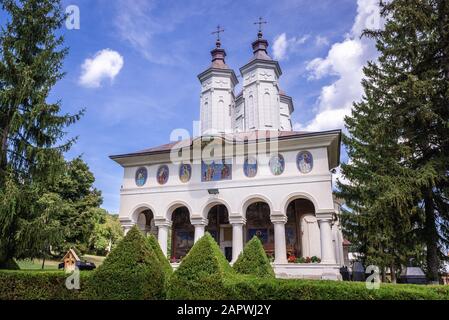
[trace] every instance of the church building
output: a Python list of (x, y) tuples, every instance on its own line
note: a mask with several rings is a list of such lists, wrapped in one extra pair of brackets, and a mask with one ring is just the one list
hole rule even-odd
[(291, 118), (294, 108), (293, 99), (281, 90), (279, 83), (282, 72), (279, 63), (270, 57), (267, 51), (269, 44), (260, 30), (252, 45), (253, 55), (241, 69), (242, 92), (235, 94), (235, 88), (239, 81), (234, 71), (225, 63), (226, 53), (218, 36), (210, 67), (198, 76), (201, 87), (200, 98), (201, 136), (178, 141), (132, 153), (111, 156), (124, 170), (122, 187), (120, 191), (120, 220), (125, 232), (137, 224), (141, 230), (156, 235), (162, 249), (175, 269), (196, 241), (208, 232), (214, 237), (226, 258), (232, 263), (237, 259), (246, 243), (255, 236), (259, 237), (278, 277), (289, 278), (340, 279), (339, 268), (345, 264), (343, 253), (344, 242), (339, 221), (339, 206), (332, 193), (332, 172), (340, 163), (341, 131), (311, 132), (293, 131)]

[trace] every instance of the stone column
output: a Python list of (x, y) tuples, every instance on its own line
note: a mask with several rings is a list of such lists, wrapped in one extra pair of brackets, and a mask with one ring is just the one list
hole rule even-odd
[(130, 230), (135, 224), (132, 220), (125, 218), (120, 218), (120, 222), (124, 231), (124, 232), (125, 237)]
[(165, 219), (155, 219), (155, 226), (158, 227), (158, 241), (162, 251), (163, 252), (166, 257), (168, 253), (168, 236), (169, 230), (172, 226), (172, 222)]
[(235, 263), (243, 249), (244, 244), (243, 243), (243, 227), (246, 223), (246, 219), (244, 217), (240, 216), (230, 216), (229, 221), (232, 226), (232, 262), (230, 263)]
[(287, 217), (284, 215), (272, 215), (271, 220), (274, 225), (275, 247), (275, 264), (284, 264), (288, 263), (287, 258), (286, 242), (285, 225), (287, 221)]
[(333, 214), (327, 214), (325, 215), (317, 216), (320, 228), (321, 250), (321, 259), (323, 264), (336, 264), (335, 253), (333, 246), (332, 233), (331, 225), (332, 223)]
[(195, 229), (194, 234), (194, 243), (195, 243), (203, 237), (205, 232), (205, 228), (208, 224), (208, 220), (202, 217), (192, 217), (190, 218), (191, 222), (192, 226), (193, 225)]

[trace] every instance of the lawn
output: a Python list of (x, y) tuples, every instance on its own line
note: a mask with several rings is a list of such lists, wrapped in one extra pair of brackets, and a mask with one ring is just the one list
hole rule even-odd
[[(32, 260), (28, 259), (26, 260), (21, 260), (17, 261), (18, 264), (21, 270), (42, 270), (42, 259), (34, 259)], [(98, 268), (103, 262), (106, 257), (92, 255), (84, 255), (81, 259), (95, 264)], [(58, 270), (58, 264), (63, 261), (56, 260), (45, 260), (44, 270), (50, 271), (53, 270)]]

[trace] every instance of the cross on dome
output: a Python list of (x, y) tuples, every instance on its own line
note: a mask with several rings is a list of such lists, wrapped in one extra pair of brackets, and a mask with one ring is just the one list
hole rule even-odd
[(259, 17), (259, 21), (258, 22), (254, 22), (254, 25), (259, 25), (258, 36), (258, 38), (262, 38), (263, 36), (262, 29), (262, 25), (264, 24), (268, 24), (268, 22), (263, 20), (263, 18), (261, 17)]
[(216, 45), (218, 49), (221, 46), (220, 33), (224, 32), (225, 30), (219, 25), (215, 28), (218, 29), (210, 34), (214, 35), (217, 34)]

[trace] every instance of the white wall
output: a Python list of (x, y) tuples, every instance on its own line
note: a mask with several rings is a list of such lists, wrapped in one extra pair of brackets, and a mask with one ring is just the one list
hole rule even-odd
[[(148, 177), (146, 184), (142, 187), (137, 187), (135, 183), (135, 172), (140, 166), (126, 167), (124, 173), (123, 188), (121, 192), (121, 200), (120, 217), (134, 219), (132, 215), (137, 208), (144, 207), (149, 207), (157, 217), (164, 217), (172, 206), (178, 204), (185, 204), (190, 210), (191, 215), (196, 216), (202, 215), (204, 209), (210, 201), (217, 200), (227, 205), (231, 215), (242, 215), (242, 207), (251, 197), (265, 199), (270, 203), (273, 212), (284, 214), (289, 200), (295, 199), (295, 195), (311, 200), (316, 206), (315, 210), (319, 213), (334, 212), (331, 184), (331, 176), (329, 172), (326, 148), (308, 149), (314, 157), (314, 167), (312, 172), (308, 174), (300, 173), (296, 165), (296, 157), (299, 151), (281, 152), (286, 162), (284, 174), (275, 177), (271, 172), (268, 164), (269, 156), (258, 156), (258, 175), (254, 178), (247, 178), (243, 171), (243, 162), (234, 158), (232, 180), (213, 182), (201, 182), (201, 164), (193, 164), (192, 169), (192, 177), (189, 183), (182, 183), (179, 178), (179, 165), (168, 163), (170, 174), (167, 184), (162, 186), (157, 183), (156, 174), (160, 164), (147, 165)], [(210, 196), (207, 190), (217, 188), (221, 191), (218, 196)]]

